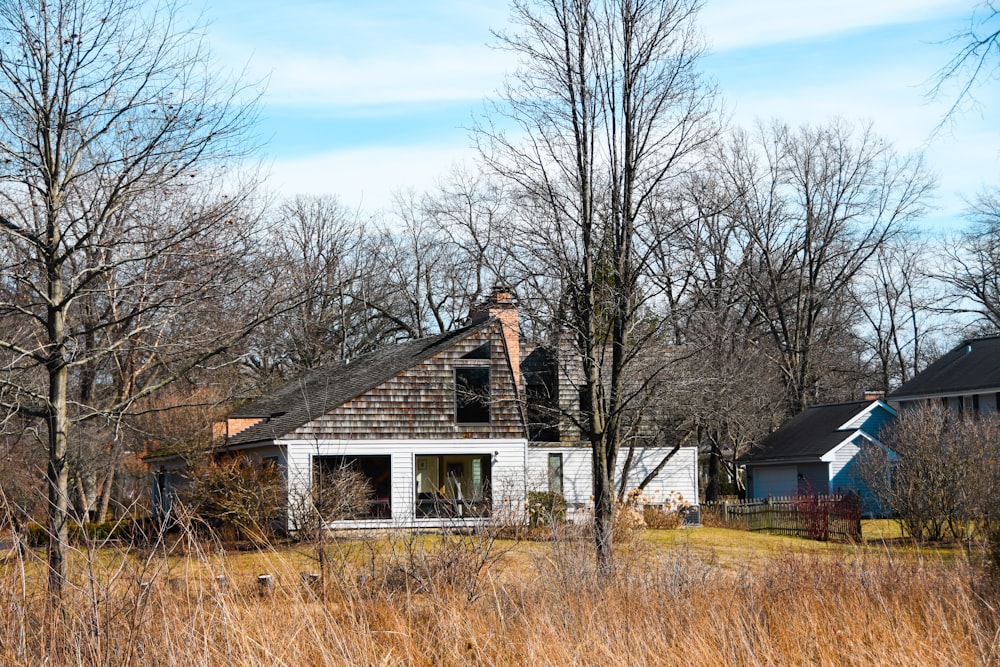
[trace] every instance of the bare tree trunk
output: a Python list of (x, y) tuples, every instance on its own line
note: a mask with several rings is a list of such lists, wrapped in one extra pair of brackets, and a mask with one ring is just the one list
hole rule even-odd
[(709, 462), (708, 476), (708, 480), (705, 491), (705, 497), (706, 501), (714, 501), (718, 499), (721, 482), (721, 473), (720, 454), (716, 445), (713, 443), (711, 447)]
[(108, 472), (103, 484), (98, 502), (97, 515), (95, 521), (98, 523), (103, 523), (108, 520), (108, 515), (111, 498), (112, 498), (116, 475), (119, 462), (118, 457), (114, 457), (111, 462)]
[[(222, 352), (233, 339), (212, 338), (213, 327), (201, 328), (188, 340), (202, 343), (191, 352), (170, 340), (177, 364), (163, 363), (158, 337), (184, 329), (178, 311), (204, 303), (229, 284), (234, 294), (245, 282), (227, 282), (236, 254), (210, 245), (224, 233), (212, 206), (197, 200), (215, 186), (212, 180), (225, 158), (243, 155), (256, 108), (254, 94), (205, 74), (207, 55), (195, 32), (178, 29), (177, 8), (170, 0), (152, 6), (126, 0), (10, 0), (0, 4), (0, 105), (3, 109), (0, 137), (6, 216), (0, 217), (4, 261), (0, 265), (0, 316), (15, 323), (0, 334), (0, 366), (4, 368), (2, 402), (5, 410), (45, 422), (48, 549), (48, 592), (55, 607), (61, 599), (66, 579), (66, 552), (70, 506), (68, 445), (72, 424), (103, 412), (121, 414), (134, 399), (160, 388), (205, 359)], [(129, 340), (140, 339), (158, 373), (150, 373), (146, 383), (114, 406), (91, 395), (89, 385), (74, 391), (79, 380), (88, 385), (96, 372), (105, 373)], [(96, 321), (85, 304), (114, 284), (130, 315)], [(166, 193), (184, 191), (184, 213), (167, 225), (162, 207), (139, 211), (142, 202), (170, 200)], [(228, 226), (233, 237), (245, 233), (238, 224)], [(217, 208), (234, 208), (231, 198)], [(88, 502), (94, 495), (83, 483)]]
[[(57, 605), (62, 599), (63, 584), (66, 578), (65, 553), (68, 541), (69, 495), (68, 490), (67, 443), (68, 419), (67, 409), (68, 371), (64, 356), (65, 334), (65, 317), (63, 302), (61, 267), (59, 263), (52, 263), (48, 275), (48, 330), (50, 351), (47, 359), (48, 385), (47, 429), (48, 433), (48, 461), (46, 475), (48, 491), (47, 523), (48, 541), (47, 553), (48, 563), (48, 590), (51, 601)], [(53, 226), (51, 239), (58, 243), (58, 232)]]
[[(639, 274), (650, 269), (649, 248), (656, 246), (654, 225), (643, 216), (665, 192), (669, 178), (716, 134), (712, 116), (713, 90), (703, 85), (695, 68), (702, 47), (692, 25), (699, 3), (686, 0), (514, 0), (514, 21), (520, 32), (499, 35), (502, 45), (524, 58), (526, 64), (507, 87), (501, 113), (511, 116), (529, 134), (529, 140), (518, 146), (501, 133), (485, 129), (484, 158), (519, 189), (532, 207), (523, 232), (529, 239), (524, 257), (538, 258), (551, 269), (568, 303), (567, 318), (556, 325), (575, 337), (584, 372), (580, 392), (590, 404), (579, 425), (592, 450), (596, 561), (601, 576), (612, 572), (616, 498), (614, 484), (617, 457), (625, 435), (625, 409), (633, 392), (631, 364), (638, 341), (631, 339), (642, 303), (654, 296), (638, 289)], [(639, 224), (650, 236), (640, 241)]]

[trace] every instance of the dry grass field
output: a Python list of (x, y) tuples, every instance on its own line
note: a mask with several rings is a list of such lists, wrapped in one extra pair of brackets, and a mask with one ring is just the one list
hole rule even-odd
[[(619, 547), (619, 567), (611, 581), (597, 581), (589, 542), (569, 539), (548, 542), (504, 541), (487, 534), (459, 536), (397, 534), (332, 540), (323, 580), (308, 576), (319, 568), (311, 545), (240, 552), (189, 539), (143, 552), (104, 548), (74, 553), (72, 586), (60, 614), (46, 612), (43, 565), (37, 556), (9, 554), (0, 571), (0, 664), (7, 665), (521, 665), (1000, 665), (997, 605), (963, 555), (896, 547), (888, 527), (870, 528), (865, 546), (836, 545), (712, 528), (636, 532)], [(273, 576), (273, 587), (261, 588), (257, 575)]]

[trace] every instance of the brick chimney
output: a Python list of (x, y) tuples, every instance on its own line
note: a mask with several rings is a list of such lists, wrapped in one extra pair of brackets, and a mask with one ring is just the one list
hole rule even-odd
[(230, 417), (225, 421), (214, 422), (212, 426), (212, 437), (213, 441), (225, 440), (263, 421), (263, 417), (237, 418)]
[(473, 323), (481, 322), (489, 318), (496, 318), (501, 324), (501, 328), (511, 365), (515, 385), (520, 392), (521, 387), (519, 314), (512, 292), (508, 286), (498, 283), (494, 286), (491, 296), (484, 302), (472, 308), (469, 320)]

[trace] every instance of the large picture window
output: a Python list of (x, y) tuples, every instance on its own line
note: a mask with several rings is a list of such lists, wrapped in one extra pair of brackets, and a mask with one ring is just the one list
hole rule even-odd
[(415, 455), (416, 479), (416, 516), (421, 517), (485, 517), (491, 514), (492, 505), (490, 492), (492, 460), (490, 455), (476, 454), (444, 454), (440, 455)]
[(463, 424), (481, 424), (490, 422), (490, 373), (488, 367), (458, 367), (455, 371), (456, 405), (456, 422)]
[(315, 508), (326, 521), (381, 518), (391, 518), (391, 457), (387, 455), (365, 456), (313, 456), (313, 471), (312, 502)]

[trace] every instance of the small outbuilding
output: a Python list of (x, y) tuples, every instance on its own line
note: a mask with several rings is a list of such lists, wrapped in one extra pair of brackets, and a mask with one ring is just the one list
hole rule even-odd
[(800, 495), (854, 493), (860, 497), (867, 513), (878, 512), (862, 470), (862, 452), (869, 447), (882, 448), (892, 461), (897, 456), (883, 446), (878, 436), (881, 429), (895, 418), (896, 410), (882, 400), (874, 400), (811, 406), (763, 439), (756, 448), (738, 461), (745, 466), (748, 498), (759, 499)]

